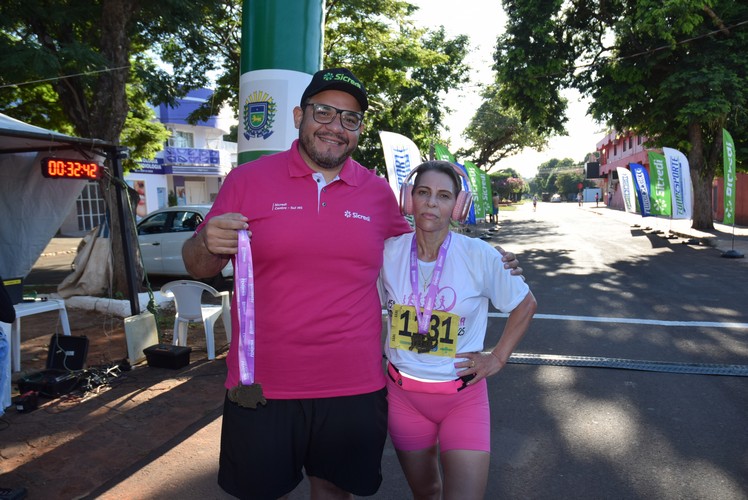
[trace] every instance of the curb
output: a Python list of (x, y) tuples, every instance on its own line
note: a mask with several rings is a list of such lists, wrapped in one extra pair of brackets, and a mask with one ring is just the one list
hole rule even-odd
[[(109, 314), (123, 318), (131, 317), (130, 301), (88, 296), (73, 296), (64, 299), (66, 307), (72, 309), (80, 309)], [(158, 291), (154, 291), (153, 296), (157, 307), (161, 307), (164, 304), (173, 302), (173, 297), (166, 297)], [(146, 311), (150, 297), (148, 293), (139, 293), (138, 298), (141, 312)], [(54, 298), (58, 298), (62, 299), (57, 293), (50, 295)]]

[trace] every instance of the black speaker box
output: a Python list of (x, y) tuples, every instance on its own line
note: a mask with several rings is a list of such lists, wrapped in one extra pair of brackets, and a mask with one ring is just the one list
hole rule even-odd
[(86, 336), (67, 336), (55, 334), (51, 337), (49, 345), (46, 366), (45, 370), (31, 373), (19, 379), (18, 384), (19, 393), (23, 394), (29, 391), (38, 392), (40, 396), (55, 398), (73, 391), (80, 383), (79, 373), (85, 366), (89, 343)]
[(149, 367), (176, 369), (189, 365), (191, 348), (186, 346), (177, 346), (169, 344), (156, 344), (143, 349)]

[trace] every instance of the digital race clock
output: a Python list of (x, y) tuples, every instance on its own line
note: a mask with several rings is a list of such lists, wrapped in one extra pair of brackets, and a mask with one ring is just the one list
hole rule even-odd
[(80, 159), (52, 158), (44, 158), (41, 163), (42, 171), (42, 175), (47, 178), (80, 179), (95, 180), (100, 178), (101, 167), (96, 162), (87, 162)]

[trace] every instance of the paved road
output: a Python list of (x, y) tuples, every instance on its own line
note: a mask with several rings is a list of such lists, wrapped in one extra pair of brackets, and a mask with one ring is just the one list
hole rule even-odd
[[(494, 433), (490, 498), (748, 498), (748, 385), (745, 377), (694, 375), (618, 369), (512, 365), (505, 375), (491, 383)], [(680, 364), (748, 364), (748, 261), (723, 258), (715, 248), (684, 244), (684, 239), (669, 240), (651, 230), (633, 227), (631, 221), (644, 226), (639, 219), (606, 210), (581, 210), (574, 204), (541, 204), (537, 212), (519, 210), (500, 231), (501, 242), (521, 255), (528, 279), (539, 303), (538, 316), (519, 351), (531, 353), (669, 362)], [(661, 221), (666, 235), (668, 222)]]
[[(535, 213), (529, 205), (501, 215), (501, 230), (490, 240), (518, 253), (540, 308), (519, 352), (553, 357), (543, 364), (513, 363), (489, 382), (493, 425), (491, 469), (487, 498), (570, 498), (747, 499), (748, 495), (748, 379), (736, 376), (701, 375), (625, 368), (629, 362), (667, 362), (666, 367), (698, 367), (702, 365), (748, 365), (748, 259), (724, 259), (718, 249), (686, 244), (686, 239), (667, 239), (653, 231), (671, 229), (667, 221), (646, 220), (651, 229), (629, 214), (568, 204), (541, 203)], [(114, 478), (101, 498), (141, 497), (156, 498), (225, 498), (215, 484), (220, 415), (205, 418), (202, 426), (184, 431), (184, 440), (156, 453), (150, 463), (139, 464), (124, 477)], [(408, 490), (392, 448), (388, 443), (383, 463), (385, 481), (375, 499), (409, 498)], [(571, 356), (624, 362), (613, 368), (559, 365), (557, 361)], [(500, 316), (490, 320), (488, 343), (496, 342), (504, 320)], [(291, 498), (306, 498), (308, 490), (303, 482)]]

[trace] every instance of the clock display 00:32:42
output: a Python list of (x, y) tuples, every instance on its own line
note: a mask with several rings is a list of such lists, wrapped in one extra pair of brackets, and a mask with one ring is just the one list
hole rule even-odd
[(100, 178), (101, 172), (101, 166), (94, 162), (88, 162), (78, 159), (56, 158), (44, 158), (41, 163), (42, 175), (46, 178), (77, 179), (82, 179), (95, 180)]

